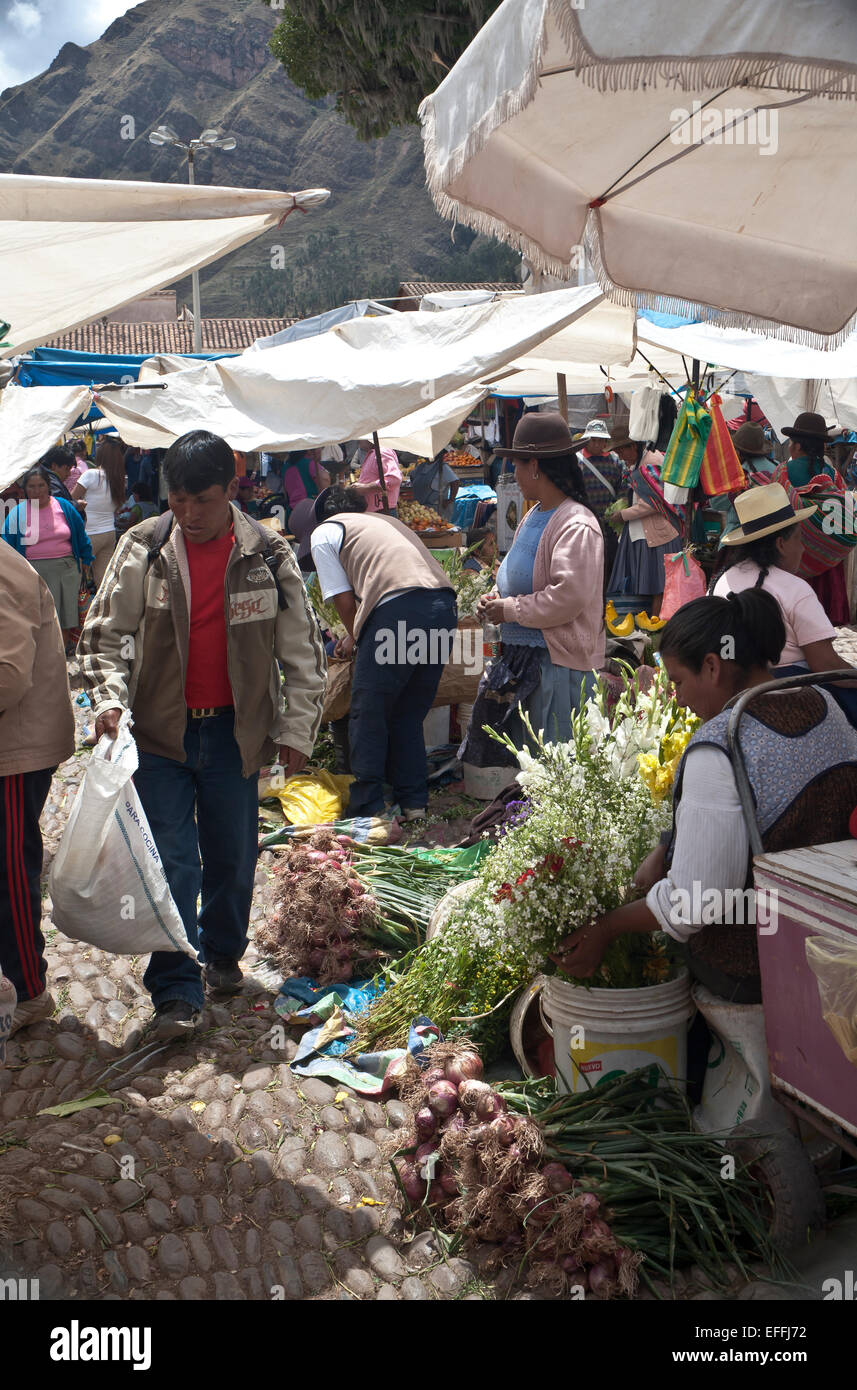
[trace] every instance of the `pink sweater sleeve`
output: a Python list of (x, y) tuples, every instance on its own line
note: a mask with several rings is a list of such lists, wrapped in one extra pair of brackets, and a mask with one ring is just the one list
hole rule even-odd
[(590, 601), (593, 585), (601, 589), (603, 564), (603, 542), (600, 532), (584, 524), (572, 522), (559, 533), (550, 554), (547, 586), (532, 594), (504, 599), (503, 621), (516, 622), (526, 627), (545, 629), (569, 624), (580, 614)]

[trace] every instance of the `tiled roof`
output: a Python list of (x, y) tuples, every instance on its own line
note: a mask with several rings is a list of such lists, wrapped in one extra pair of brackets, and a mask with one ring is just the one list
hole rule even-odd
[(420, 298), (424, 295), (443, 292), (470, 291), (482, 290), (496, 292), (520, 291), (522, 287), (520, 283), (512, 282), (401, 282), (399, 289), (399, 297)]
[[(45, 346), (96, 353), (100, 355), (125, 354), (169, 354), (193, 352), (193, 327), (191, 321), (177, 320), (168, 322), (104, 323), (97, 321), (84, 325), (50, 340)], [(240, 351), (248, 347), (258, 338), (273, 335), (290, 325), (295, 320), (275, 317), (235, 318), (202, 318), (201, 323), (202, 351), (234, 350)]]

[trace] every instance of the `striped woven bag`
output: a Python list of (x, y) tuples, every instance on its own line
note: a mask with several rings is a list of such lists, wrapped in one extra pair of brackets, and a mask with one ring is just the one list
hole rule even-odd
[(687, 496), (698, 483), (703, 458), (712, 422), (709, 412), (697, 400), (694, 392), (689, 386), (677, 417), (665, 454), (661, 475), (667, 500), (674, 503), (684, 502)]
[(789, 480), (786, 465), (781, 465), (771, 481), (779, 482), (785, 489), (794, 508), (797, 509), (808, 502), (816, 503), (816, 512), (801, 522), (801, 538), (804, 548), (799, 575), (807, 580), (835, 567), (845, 559), (857, 541), (857, 529), (853, 494), (849, 494), (838, 475), (836, 482), (825, 475), (818, 475), (800, 488), (794, 487)]
[(743, 470), (721, 410), (722, 399), (718, 393), (712, 393), (705, 403), (711, 417), (711, 425), (700, 469), (699, 481), (705, 493), (710, 497), (744, 490), (746, 484)]

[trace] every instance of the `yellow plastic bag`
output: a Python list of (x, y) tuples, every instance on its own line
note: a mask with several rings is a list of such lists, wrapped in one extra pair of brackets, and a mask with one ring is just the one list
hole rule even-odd
[(808, 938), (805, 947), (807, 961), (817, 980), (824, 1021), (849, 1062), (857, 1066), (857, 945), (821, 936)]
[(332, 774), (325, 770), (305, 771), (290, 778), (283, 783), (278, 783), (275, 766), (273, 775), (260, 776), (259, 787), (259, 801), (271, 798), (277, 798), (288, 823), (302, 826), (325, 825), (342, 818), (343, 802), (353, 778), (349, 776)]

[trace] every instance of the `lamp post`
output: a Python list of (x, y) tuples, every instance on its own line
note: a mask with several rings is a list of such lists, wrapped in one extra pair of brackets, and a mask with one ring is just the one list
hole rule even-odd
[[(172, 145), (185, 153), (187, 162), (188, 179), (189, 185), (194, 185), (194, 161), (197, 151), (208, 148), (215, 148), (227, 151), (235, 148), (237, 142), (233, 136), (223, 134), (218, 128), (206, 128), (199, 137), (188, 142), (182, 141), (171, 126), (163, 124), (149, 134), (149, 142), (155, 146)], [(193, 270), (192, 275), (193, 328), (193, 351), (197, 353), (202, 351), (200, 293), (198, 270)]]

